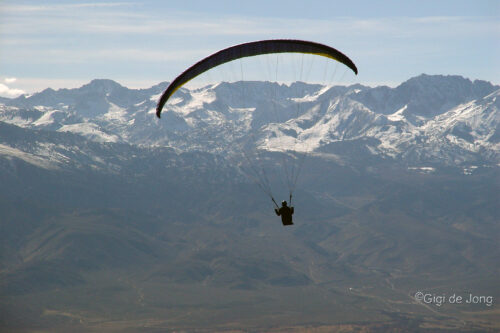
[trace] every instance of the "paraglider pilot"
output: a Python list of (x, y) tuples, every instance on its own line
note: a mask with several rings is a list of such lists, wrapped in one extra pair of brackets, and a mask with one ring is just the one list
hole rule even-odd
[(293, 225), (292, 218), (292, 216), (294, 212), (294, 207), (289, 207), (288, 208), (286, 200), (282, 202), (282, 207), (278, 208), (275, 209), (275, 213), (279, 216), (281, 216), (282, 223), (284, 226), (289, 225)]

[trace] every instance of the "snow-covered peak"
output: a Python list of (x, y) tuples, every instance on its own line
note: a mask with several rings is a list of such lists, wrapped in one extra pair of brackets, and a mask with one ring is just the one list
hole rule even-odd
[(89, 83), (85, 85), (80, 88), (82, 90), (91, 91), (95, 92), (100, 93), (110, 94), (118, 90), (125, 89), (129, 90), (118, 83), (112, 80), (106, 79), (94, 79)]
[(423, 74), (419, 76), (412, 78), (393, 89), (386, 87), (378, 87), (366, 90), (352, 97), (356, 99), (375, 112), (385, 114), (393, 114), (402, 108), (406, 106), (406, 112), (414, 116), (419, 116), (428, 119), (445, 112), (454, 107), (472, 100), (481, 98), (489, 94), (498, 89), (489, 82), (477, 80), (473, 82), (468, 79), (458, 76), (428, 75)]

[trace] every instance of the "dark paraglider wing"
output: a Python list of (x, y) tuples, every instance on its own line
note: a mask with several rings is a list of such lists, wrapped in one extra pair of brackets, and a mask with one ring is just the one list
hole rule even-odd
[(237, 45), (221, 50), (201, 60), (186, 70), (175, 79), (174, 79), (161, 96), (157, 105), (156, 112), (157, 117), (159, 118), (163, 107), (171, 96), (182, 86), (189, 81), (212, 68), (231, 61), (242, 58), (273, 53), (302, 53), (318, 55), (330, 58), (344, 64), (357, 74), (357, 69), (354, 63), (345, 55), (339, 51), (333, 48), (323, 44), (308, 41), (284, 39), (277, 39), (275, 40), (265, 40), (246, 43)]

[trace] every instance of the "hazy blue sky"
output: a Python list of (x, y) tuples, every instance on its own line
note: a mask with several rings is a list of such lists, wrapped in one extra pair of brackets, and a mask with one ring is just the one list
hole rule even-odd
[(411, 1), (293, 1), (254, 0), (250, 1), (143, 1), (42, 1), (2, 0), (0, 4), (0, 96), (14, 96), (24, 91), (29, 93), (47, 88), (77, 87), (95, 78), (109, 78), (129, 87), (147, 87), (162, 81), (169, 81), (194, 62), (220, 49), (234, 44), (261, 39), (280, 38), (296, 38), (316, 41), (330, 45), (344, 52), (358, 65), (359, 73), (355, 81), (368, 85), (387, 84), (393, 86), (421, 73), (434, 74), (457, 74), (473, 79), (483, 79), (498, 84), (500, 75), (500, 1), (469, 0)]

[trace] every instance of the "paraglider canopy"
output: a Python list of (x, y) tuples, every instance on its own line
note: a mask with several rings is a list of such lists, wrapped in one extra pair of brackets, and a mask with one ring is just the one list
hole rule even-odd
[[(276, 208), (275, 213), (282, 217), (283, 225), (293, 225), (292, 218), (294, 211), (292, 197), (307, 154), (312, 149), (309, 143), (301, 144), (301, 136), (310, 129), (288, 124), (280, 127), (284, 120), (289, 119), (289, 111), (295, 112), (295, 119), (304, 114), (302, 106), (309, 98), (306, 91), (299, 93), (307, 84), (300, 84), (304, 69), (307, 75), (311, 74), (312, 65), (318, 56), (324, 60), (320, 62), (324, 67), (316, 67), (324, 81), (329, 75), (328, 67), (334, 67), (331, 80), (337, 71), (337, 65), (341, 64), (345, 66), (344, 73), (351, 71), (357, 75), (358, 71), (356, 65), (343, 53), (327, 45), (309, 41), (289, 39), (275, 39), (250, 42), (225, 48), (199, 61), (187, 69), (174, 79), (160, 97), (156, 109), (156, 116), (160, 118), (162, 109), (176, 91), (195, 78), (206, 72), (206, 77), (220, 69), (223, 74), (230, 74), (223, 69), (235, 64), (231, 61), (240, 60), (241, 83), (248, 80), (243, 70), (243, 58), (256, 57), (248, 62), (267, 60), (268, 70), (271, 69), (273, 76), (266, 88), (263, 98), (264, 112), (273, 111), (275, 119), (263, 117), (265, 126), (253, 121), (257, 119), (261, 110), (248, 102), (246, 84), (234, 85), (239, 91), (234, 95), (234, 88), (229, 89), (230, 100), (237, 101), (236, 105), (227, 104), (227, 114), (223, 111), (214, 123), (218, 126), (216, 131), (209, 131), (212, 125), (195, 115), (189, 118), (194, 119), (195, 127), (211, 141), (219, 139), (216, 150), (232, 144), (231, 152), (223, 157), (232, 159), (231, 164), (236, 165), (269, 196)], [(282, 172), (283, 184), (288, 188), (289, 202), (283, 201), (281, 208), (275, 201), (267, 171), (266, 158), (263, 153), (266, 149), (263, 144), (268, 148), (279, 147), (281, 162)], [(299, 81), (295, 76), (294, 83), (289, 86), (295, 89), (294, 97), (287, 96), (283, 114), (278, 109), (282, 106), (278, 102), (278, 75), (279, 61), (287, 57), (285, 69), (287, 73), (299, 74)], [(258, 143), (254, 125), (259, 131), (271, 133)], [(310, 123), (315, 124), (315, 112), (312, 108), (307, 118)], [(280, 141), (287, 129), (293, 134), (283, 142)], [(245, 123), (243, 131), (237, 131), (238, 121)], [(265, 71), (257, 69), (258, 81)], [(173, 112), (180, 111), (178, 105), (172, 105)], [(275, 58), (274, 65), (269, 62), (269, 58)], [(324, 88), (329, 84), (320, 83)], [(204, 105), (203, 110), (210, 112)], [(304, 67), (304, 57), (307, 65)], [(253, 122), (248, 123), (250, 117)], [(306, 133), (306, 137), (312, 133)], [(207, 119), (212, 119), (210, 115)]]
[(315, 42), (299, 40), (285, 39), (275, 39), (273, 40), (265, 40), (246, 43), (233, 46), (219, 51), (201, 60), (187, 69), (176, 78), (174, 79), (161, 96), (156, 107), (156, 114), (159, 119), (161, 112), (168, 99), (182, 86), (189, 81), (212, 68), (231, 61), (242, 58), (273, 53), (300, 53), (313, 54), (325, 57), (330, 58), (344, 64), (357, 74), (357, 69), (354, 63), (345, 55), (339, 51), (329, 46)]

